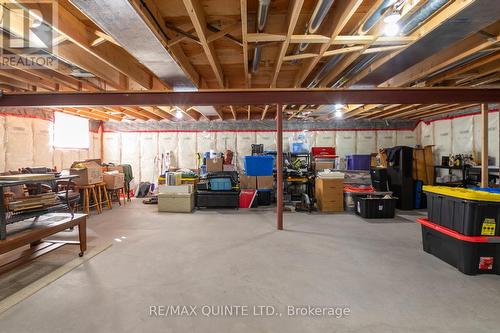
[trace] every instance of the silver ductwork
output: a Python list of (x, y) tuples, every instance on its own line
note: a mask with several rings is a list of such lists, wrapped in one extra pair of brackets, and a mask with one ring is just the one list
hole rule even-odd
[(411, 15), (405, 20), (401, 24), (401, 34), (405, 35), (409, 34), (419, 26), (432, 15), (442, 8), (445, 5), (450, 1), (448, 0), (429, 0), (417, 11)]
[(397, 1), (398, 0), (384, 0), (381, 4), (364, 22), (360, 28), (359, 31), (360, 34), (366, 34), (369, 30), (373, 28), (378, 21), (382, 18), (388, 9), (394, 5)]
[[(305, 35), (317, 33), (316, 32), (322, 23), (335, 0), (318, 0), (312, 15), (308, 24), (307, 23)], [(296, 53), (304, 52), (309, 44), (307, 43), (301, 43), (298, 47), (298, 52)]]
[(163, 81), (171, 86), (175, 90), (197, 89), (196, 87), (157, 38), (133, 7), (128, 0), (70, 0), (72, 4), (78, 8), (105, 32), (114, 38), (120, 45), (158, 77)]
[[(259, 33), (263, 32), (266, 24), (271, 0), (259, 0), (259, 4), (257, 16), (257, 32)], [(255, 73), (258, 71), (261, 57), (261, 46), (256, 43), (254, 51), (254, 56), (252, 62), (252, 72)]]

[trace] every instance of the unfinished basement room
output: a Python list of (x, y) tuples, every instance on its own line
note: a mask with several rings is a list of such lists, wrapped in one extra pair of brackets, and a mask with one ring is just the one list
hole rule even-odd
[(500, 0), (0, 0), (0, 333), (270, 332), (394, 332), (467, 333), (500, 331)]

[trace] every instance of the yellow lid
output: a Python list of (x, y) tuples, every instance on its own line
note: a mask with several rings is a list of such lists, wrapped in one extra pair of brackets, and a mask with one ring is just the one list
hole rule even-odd
[(477, 201), (496, 202), (500, 202), (500, 194), (481, 191), (469, 189), (449, 187), (443, 186), (429, 186), (425, 185), (427, 186), (423, 186), (423, 191), (453, 197), (468, 200)]

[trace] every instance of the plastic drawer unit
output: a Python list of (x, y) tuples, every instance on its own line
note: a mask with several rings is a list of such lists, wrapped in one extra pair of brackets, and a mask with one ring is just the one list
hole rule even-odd
[(436, 186), (424, 186), (423, 189), (427, 196), (428, 216), (428, 220), (436, 224), (447, 228), (467, 236), (499, 236), (500, 204), (500, 194), (467, 189)]
[(467, 236), (447, 228), (431, 222), (427, 219), (422, 218), (417, 220), (422, 226), (422, 239), (424, 251), (433, 255), (451, 265), (455, 267), (461, 272), (468, 275), (485, 274), (495, 274), (500, 275), (500, 237), (494, 236)]

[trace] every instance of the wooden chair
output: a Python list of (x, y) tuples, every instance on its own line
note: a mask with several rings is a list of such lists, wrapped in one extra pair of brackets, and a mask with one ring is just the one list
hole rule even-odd
[(116, 189), (108, 189), (108, 195), (110, 199), (111, 203), (116, 202), (118, 202), (119, 206), (121, 206), (121, 200), (120, 198), (123, 193), (124, 198), (123, 203), (125, 206), (126, 204), (125, 189), (123, 188), (120, 188)]

